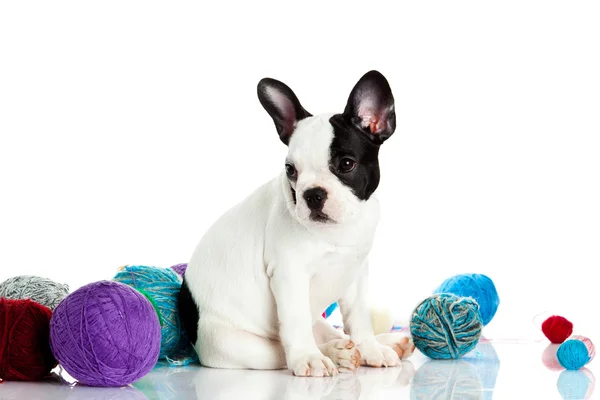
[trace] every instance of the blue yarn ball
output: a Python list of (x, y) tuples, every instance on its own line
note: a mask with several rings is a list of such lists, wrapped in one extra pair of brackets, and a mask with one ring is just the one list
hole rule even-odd
[(496, 288), (492, 280), (484, 274), (460, 274), (447, 279), (433, 292), (436, 293), (448, 293), (456, 295), (460, 297), (472, 297), (479, 305), (479, 310), (481, 317), (484, 326), (488, 324), (496, 314), (500, 301)]
[(185, 346), (184, 336), (182, 332), (182, 324), (179, 317), (178, 310), (178, 297), (182, 283), (181, 277), (171, 269), (153, 267), (149, 266), (125, 266), (116, 275), (113, 280), (119, 282), (129, 285), (143, 292), (149, 296), (156, 306), (159, 317), (162, 323), (162, 337), (159, 358), (162, 359), (173, 355)]
[(337, 302), (333, 302), (324, 312), (324, 317), (327, 318), (335, 311), (338, 305)]
[(479, 305), (472, 298), (459, 297), (453, 294), (441, 293), (432, 296), (426, 299), (417, 306), (413, 312), (410, 325), (411, 332), (415, 346), (424, 354), (433, 359), (457, 359), (469, 352), (477, 345), (483, 325), (478, 311)]
[(587, 364), (592, 358), (588, 348), (581, 340), (574, 340), (570, 339), (561, 344), (556, 353), (557, 359), (561, 366), (568, 370), (578, 370)]

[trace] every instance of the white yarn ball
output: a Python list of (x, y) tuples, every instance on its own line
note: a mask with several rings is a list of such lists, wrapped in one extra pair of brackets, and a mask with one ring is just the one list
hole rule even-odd
[(374, 333), (376, 335), (383, 333), (389, 333), (393, 326), (393, 320), (391, 311), (387, 308), (383, 307), (372, 307), (371, 310), (371, 320)]

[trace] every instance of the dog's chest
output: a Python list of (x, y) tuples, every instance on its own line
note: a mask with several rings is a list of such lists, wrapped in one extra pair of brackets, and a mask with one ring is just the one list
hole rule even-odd
[(324, 253), (312, 266), (312, 278), (310, 284), (311, 307), (316, 314), (320, 314), (329, 305), (340, 298), (357, 278), (360, 269), (363, 264), (368, 252), (368, 248), (353, 246), (340, 248)]

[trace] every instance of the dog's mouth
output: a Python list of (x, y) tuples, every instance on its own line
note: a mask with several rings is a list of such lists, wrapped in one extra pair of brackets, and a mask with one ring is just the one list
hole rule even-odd
[(329, 216), (321, 211), (316, 210), (312, 210), (310, 215), (310, 219), (313, 221), (317, 222), (326, 223), (334, 222)]

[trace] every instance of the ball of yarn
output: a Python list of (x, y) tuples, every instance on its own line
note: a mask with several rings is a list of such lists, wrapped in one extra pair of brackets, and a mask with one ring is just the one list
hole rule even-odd
[(563, 317), (554, 315), (546, 319), (542, 324), (541, 329), (544, 334), (552, 343), (557, 344), (563, 343), (566, 339), (570, 337), (573, 331), (573, 325), (570, 321)]
[(567, 370), (578, 370), (590, 362), (595, 357), (595, 347), (589, 338), (577, 335), (572, 337), (568, 340), (561, 344), (557, 351), (557, 358), (559, 363)]
[(448, 293), (456, 295), (460, 297), (472, 297), (479, 305), (479, 311), (484, 326), (488, 324), (493, 318), (497, 311), (500, 301), (496, 288), (492, 280), (484, 274), (460, 274), (447, 279), (433, 292), (436, 293)]
[(336, 301), (329, 306), (327, 308), (322, 314), (323, 318), (329, 318), (334, 311), (335, 311), (338, 306), (338, 304)]
[(147, 374), (157, 362), (160, 349), (161, 332), (157, 314), (149, 300), (136, 290), (119, 282), (101, 281), (86, 285), (67, 296), (56, 309), (50, 322), (50, 342), (53, 353), (64, 369), (75, 379), (84, 384), (91, 386), (122, 386), (132, 383)]
[(566, 370), (561, 373), (557, 381), (557, 388), (563, 400), (571, 400), (590, 399), (593, 393), (595, 386), (595, 378), (592, 372), (584, 368), (584, 369), (577, 371)]
[(169, 267), (173, 270), (179, 275), (182, 277), (184, 276), (188, 265), (187, 263), (181, 263), (183, 264), (179, 264)]
[(410, 328), (415, 346), (424, 354), (434, 359), (457, 359), (471, 350), (477, 345), (483, 325), (478, 310), (478, 303), (471, 298), (459, 297), (451, 294), (444, 293), (431, 296), (419, 304), (412, 313)]
[(58, 283), (46, 278), (29, 275), (23, 275), (10, 278), (0, 284), (0, 297), (4, 297), (10, 299), (30, 299), (53, 310), (68, 295), (69, 291), (68, 285)]
[(57, 364), (50, 348), (49, 341), (50, 320), (52, 313), (49, 308), (27, 299), (19, 300), (0, 298), (0, 380), (17, 380), (28, 381), (39, 380), (48, 374)]
[(372, 307), (370, 311), (371, 321), (373, 332), (376, 335), (389, 332), (392, 328), (393, 324), (393, 320), (391, 312), (388, 308), (384, 307)]
[(150, 296), (157, 308), (162, 325), (162, 335), (159, 359), (163, 359), (174, 354), (184, 345), (182, 334), (182, 324), (180, 320), (178, 309), (178, 298), (182, 283), (182, 279), (173, 269), (148, 266), (124, 266), (116, 275), (113, 280), (119, 282), (126, 284), (144, 292)]

